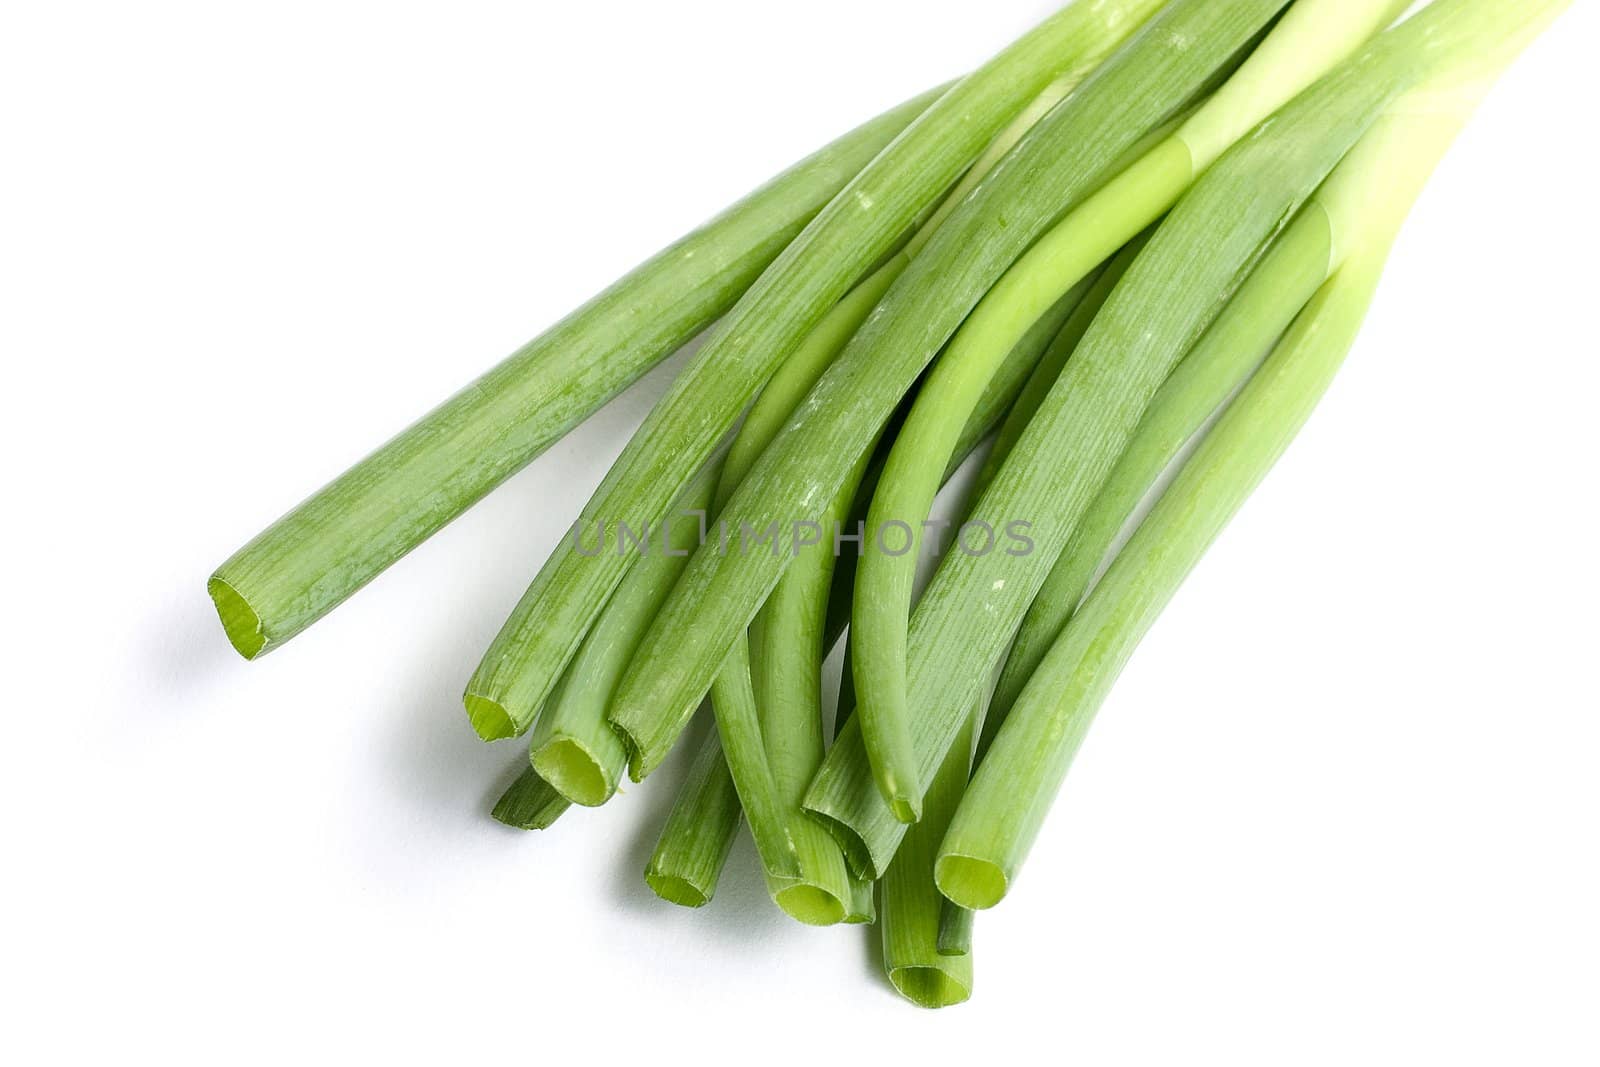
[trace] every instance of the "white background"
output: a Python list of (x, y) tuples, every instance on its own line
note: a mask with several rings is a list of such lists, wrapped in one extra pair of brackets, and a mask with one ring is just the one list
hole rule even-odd
[(682, 761), (600, 812), (574, 811), (548, 834), (518, 835), (486, 818), (523, 749), (476, 742), (457, 701), (477, 656), (666, 379), (658, 372), (286, 650), (247, 666), (226, 647), (202, 588), (211, 567), (296, 500), (643, 257), (837, 132), (980, 61), (1049, 10), (1048, 0), (449, 4), (39, 3), (7, 4), (0, 22), (0, 319), (4, 374), (6, 716), (1, 731), (3, 1057), (14, 1064), (156, 1055), (164, 1062), (780, 1062), (819, 1057), (1018, 1057), (1030, 1046), (1084, 1064), (1593, 1064), (1600, 1060), (1600, 682), (1596, 681), (1595, 357), (1594, 60), (1600, 11), (1581, 4), (1503, 81), (1417, 208), (1361, 342), (1319, 415), (1153, 630), (1108, 704), (1014, 896), (980, 920), (975, 1000), (939, 1014), (915, 1010), (887, 989), (861, 931), (801, 929), (774, 912), (742, 842), (714, 905), (694, 913), (657, 902), (638, 878)]

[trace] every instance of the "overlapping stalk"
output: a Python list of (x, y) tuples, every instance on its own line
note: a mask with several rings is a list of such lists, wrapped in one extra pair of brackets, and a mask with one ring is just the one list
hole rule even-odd
[(1507, 63), (1526, 38), (1566, 4), (1529, 4), (1519, 19), (1484, 19), (1504, 36), (1502, 45), (1483, 51), (1481, 36), (1464, 71), (1446, 62), (1433, 81), (1395, 103), (1352, 152), (1306, 212), (1326, 231), (1327, 277), (1275, 349), (1210, 430), (1036, 670), (981, 764), (939, 851), (937, 878), (942, 893), (966, 907), (991, 907), (1009, 890), (1096, 711), (1140, 639), (1203, 553), (1267, 473), (1304, 423), (1331, 381), (1360, 329), (1393, 239), (1410, 206), (1485, 88), (1486, 64), (1497, 54)]
[[(570, 801), (585, 806), (601, 806), (613, 796), (626, 770), (627, 751), (605, 717), (618, 680), (650, 623), (701, 540), (723, 463), (714, 460), (689, 486), (659, 530), (637, 531), (629, 549), (642, 557), (606, 605), (550, 699), (530, 742), (531, 764), (545, 780)], [(587, 532), (576, 528), (570, 536), (582, 543)]]
[[(883, 531), (891, 524), (911, 532), (913, 550), (951, 448), (954, 430), (1014, 340), (1057, 297), (1160, 215), (1225, 148), (1390, 21), (1409, 0), (1304, 0), (1294, 5), (1239, 71), (1173, 133), (1084, 202), (1038, 242), (979, 305), (934, 368), (894, 445), (869, 522), (869, 534)], [(922, 781), (911, 739), (907, 654), (915, 556), (875, 552), (864, 558), (856, 596), (857, 652), (865, 666), (858, 684), (861, 735), (880, 791), (900, 822), (916, 821)]]
[[(954, 737), (981, 676), (999, 659), (1003, 646), (1131, 435), (1156, 389), (1218, 311), (1262, 249), (1393, 97), (1416, 79), (1418, 58), (1438, 31), (1448, 29), (1454, 0), (1382, 35), (1214, 164), (1161, 227), (1127, 274), (975, 511), (991, 525), (1029, 516), (1035, 524), (1036, 552), (1023, 556), (949, 557), (911, 619), (910, 697), (921, 713), (912, 730), (920, 780), (928, 781)], [(878, 793), (860, 736), (844, 737), (833, 749), (807, 799), (807, 808), (832, 821), (863, 869), (880, 870), (904, 831)]]
[[(760, 672), (740, 636), (711, 690), (720, 729), (707, 737), (684, 792), (705, 792), (705, 797), (680, 795), (647, 869), (647, 882), (667, 887), (671, 899), (703, 902), (713, 895), (719, 870), (706, 862), (711, 855), (725, 856), (743, 809), (716, 801), (731, 792), (751, 799), (747, 807), (764, 814), (751, 822), (775, 900), (804, 922), (869, 921), (874, 909), (871, 882), (849, 874), (835, 842), (801, 812), (800, 800), (822, 757), (820, 689), (815, 692), (811, 711), (799, 712), (792, 692), (769, 681), (767, 697), (757, 693), (756, 679), (772, 677), (772, 671)], [(899, 252), (838, 303), (763, 388), (731, 446), (717, 498), (717, 512), (789, 416), (948, 213), (1082, 77), (1077, 71), (1058, 79), (998, 136), (962, 181)], [(819, 546), (794, 563), (786, 579), (811, 592), (806, 596), (784, 595), (783, 582), (772, 600), (788, 606), (777, 614), (787, 625), (758, 620), (768, 658), (784, 658), (798, 648), (815, 657), (815, 675), (838, 630), (827, 634), (829, 583), (837, 558), (818, 559)], [(1066, 294), (1013, 348), (964, 423), (947, 477), (1005, 414), (1083, 295), (1086, 285)], [(859, 477), (843, 488), (834, 508), (814, 526), (816, 538), (831, 540)], [(738, 757), (719, 775), (716, 762), (728, 763), (723, 733), (736, 738)], [(787, 751), (783, 774), (774, 774), (774, 760), (762, 758), (775, 748)], [(624, 733), (650, 728), (652, 719), (617, 724)], [(789, 794), (781, 822), (775, 790)], [(695, 823), (691, 811), (718, 820), (717, 826)], [(798, 687), (809, 672), (803, 668), (789, 672)], [(624, 581), (623, 590), (636, 580), (637, 570)], [(703, 847), (707, 841), (726, 842), (718, 848)], [(757, 736), (767, 753), (756, 750)]]
[[(746, 292), (631, 440), (579, 518), (585, 527), (597, 523), (612, 543), (620, 521), (637, 527), (657, 521), (737, 419), (752, 396), (837, 302), (885, 256), (1022, 108), (1065, 72), (1094, 63), (1137, 25), (1159, 0), (1098, 0), (1071, 5), (949, 90), (842, 190)], [(582, 637), (631, 564), (627, 556), (605, 552), (591, 560), (562, 547), (540, 572), (468, 682), (464, 700), (472, 725), (486, 740), (517, 734), (530, 726)], [(736, 631), (728, 633), (694, 702), (704, 694)], [(832, 494), (817, 501), (819, 511)]]
[[(973, 915), (1009, 894), (1099, 706), (1155, 617), (1307, 419), (1357, 336), (1397, 230), (1434, 166), (1495, 76), (1572, 0), (1435, 0), (1387, 31), (1409, 0), (1078, 0), (967, 79), (857, 130), (642, 267), (291, 513), (221, 568), (209, 585), (230, 641), (249, 658), (284, 642), (449, 519), (640, 371), (745, 294), (639, 431), (486, 655), (464, 698), (473, 727), (489, 740), (532, 728), (530, 760), (493, 809), (507, 826), (546, 829), (573, 804), (598, 805), (657, 766), (708, 689), (716, 727), (697, 754), (644, 877), (661, 898), (694, 908), (710, 901), (741, 817), (749, 822), (772, 899), (810, 925), (881, 921), (885, 972), (902, 996), (931, 1008), (971, 996)], [(990, 530), (986, 550), (958, 536), (917, 604), (912, 580), (934, 494), (994, 427), (995, 447), (956, 507), (965, 531)], [(824, 740), (822, 662), (849, 624), (832, 749)]]
[(981, 755), (1000, 727), (1021, 690), (1083, 596), (1124, 525), (1182, 448), (1253, 370), (1328, 275), (1333, 239), (1324, 210), (1302, 211), (1202, 338), (1153, 398), (1128, 449), (1118, 461), (1029, 608), (1004, 665), (978, 745)]
[[(751, 472), (730, 502), (728, 517), (757, 529), (815, 518), (869, 448), (921, 371), (997, 278), (1066, 208), (1104, 183), (1109, 170), (1131, 146), (1185, 105), (1285, 5), (1271, 0), (1174, 0), (1076, 91), (1046, 116), (996, 171), (953, 211)], [(638, 747), (632, 770), (647, 772), (661, 760), (711, 682), (726, 650), (780, 578), (785, 562), (756, 554), (698, 552), (649, 633), (617, 693), (612, 721), (659, 717), (666, 725), (650, 731), (652, 742)]]

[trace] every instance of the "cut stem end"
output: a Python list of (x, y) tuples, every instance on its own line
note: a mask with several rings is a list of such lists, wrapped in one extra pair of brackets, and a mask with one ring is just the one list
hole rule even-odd
[(569, 737), (555, 737), (531, 754), (532, 765), (542, 778), (558, 792), (572, 802), (587, 807), (598, 807), (605, 803), (614, 795), (616, 783), (609, 781), (598, 760), (576, 739)]
[(483, 741), (495, 741), (515, 737), (519, 732), (510, 715), (501, 704), (488, 698), (469, 693), (462, 698), (472, 727)]
[(645, 882), (657, 896), (670, 903), (684, 907), (697, 908), (704, 906), (711, 899), (708, 894), (681, 877), (662, 874), (652, 871), (646, 871)]
[(799, 922), (813, 926), (831, 926), (843, 922), (848, 914), (844, 903), (832, 893), (815, 885), (802, 883), (786, 887), (773, 894), (773, 898), (780, 908)]
[(970, 856), (955, 854), (943, 854), (935, 863), (935, 880), (938, 888), (945, 897), (961, 907), (976, 910), (991, 908), (1003, 899), (1009, 889), (1007, 875), (997, 864)]
[(945, 969), (937, 966), (905, 966), (891, 969), (888, 975), (891, 983), (899, 994), (917, 1006), (930, 1009), (944, 1008), (965, 1002), (971, 995), (970, 985), (960, 981)]
[(214, 576), (208, 580), (207, 591), (215, 606), (226, 636), (232, 646), (246, 660), (256, 659), (265, 648), (266, 640), (259, 615), (232, 586), (220, 577)]

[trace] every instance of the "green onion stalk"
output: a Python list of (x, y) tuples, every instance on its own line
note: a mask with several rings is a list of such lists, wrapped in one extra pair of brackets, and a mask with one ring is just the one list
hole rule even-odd
[[(759, 529), (814, 519), (830, 502), (934, 356), (999, 277), (1065, 209), (1103, 185), (1127, 150), (1186, 106), (1285, 6), (1272, 0), (1177, 0), (1168, 4), (1078, 88), (1045, 116), (989, 176), (950, 213), (738, 488), (725, 514), (730, 522)], [(780, 579), (786, 561), (763, 554), (723, 554), (699, 551), (644, 640), (615, 697), (612, 721), (659, 721), (645, 732), (632, 769), (647, 772), (660, 762), (711, 683), (725, 653)]]
[[(916, 534), (930, 509), (963, 412), (970, 409), (1014, 339), (1058, 296), (1159, 216), (1224, 149), (1394, 18), (1406, 0), (1299, 0), (1231, 79), (1192, 116), (1044, 236), (979, 305), (933, 370), (894, 445), (869, 522), (869, 535), (893, 523)], [(912, 741), (907, 688), (907, 650), (916, 556), (873, 552), (863, 559), (856, 595), (857, 652), (864, 667), (857, 684), (862, 738), (878, 785), (895, 816), (904, 823), (917, 820), (921, 783)]]
[[(627, 751), (605, 714), (616, 685), (649, 624), (701, 539), (723, 463), (714, 460), (690, 485), (675, 506), (675, 511), (658, 531), (641, 531), (629, 549), (642, 556), (611, 598), (551, 696), (529, 744), (533, 768), (569, 801), (586, 806), (601, 806), (614, 795), (626, 770)], [(576, 528), (572, 536), (581, 540), (585, 532)]]
[[(663, 827), (645, 874), (652, 888), (665, 887), (664, 899), (697, 907), (711, 899), (743, 813), (718, 730), (707, 733)], [(1074, 315), (1078, 292), (1072, 293), (1019, 344), (964, 430), (957, 458), (964, 461), (1004, 419), (1058, 330)], [(803, 397), (785, 386), (789, 364), (768, 385), (728, 454), (728, 470), (745, 470), (757, 452), (749, 445), (758, 435), (752, 428), (771, 424), (763, 408), (780, 396)], [(848, 592), (856, 556), (848, 553), (835, 561), (836, 573), (824, 631), (824, 648), (832, 648), (848, 620)], [(855, 903), (845, 922), (868, 921), (872, 911), (871, 882), (854, 877)], [(863, 522), (877, 473), (870, 467), (850, 516)], [(848, 718), (854, 697), (843, 696), (836, 728)], [(954, 463), (948, 473), (952, 476), (960, 463)], [(848, 669), (842, 678), (848, 689)]]
[(227, 637), (241, 655), (252, 660), (296, 636), (529, 462), (598, 408), (722, 316), (834, 196), (940, 96), (936, 89), (878, 117), (812, 155), (703, 226), (653, 257), (286, 514), (218, 567), (207, 585)]
[(970, 997), (973, 986), (974, 962), (969, 937), (962, 951), (953, 953), (941, 946), (942, 917), (948, 903), (935, 884), (934, 869), (939, 843), (960, 802), (966, 783), (975, 723), (969, 718), (925, 794), (923, 818), (913, 826), (881, 879), (879, 909), (884, 969), (891, 984), (904, 998), (923, 1008), (940, 1008), (962, 1003)]
[[(949, 190), (999, 132), (1057, 78), (1107, 52), (1132, 31), (1159, 0), (1099, 0), (1072, 4), (945, 93), (840, 191), (744, 294), (647, 418), (583, 510), (579, 522), (602, 529), (602, 544), (614, 543), (620, 523), (638, 528), (656, 523), (708, 458), (761, 386), (837, 303), (902, 241), (909, 228)], [(470, 678), (463, 698), (471, 723), (485, 740), (515, 735), (530, 727), (584, 635), (633, 562), (627, 555), (604, 551), (591, 559), (562, 546), (540, 571)], [(735, 635), (754, 615), (754, 607), (724, 639), (695, 702), (705, 693)]]
[(548, 828), (571, 807), (571, 802), (558, 792), (529, 766), (524, 766), (516, 779), (496, 803), (492, 811), (493, 818), (510, 827), (526, 830), (542, 830)]
[[(953, 556), (946, 558), (911, 619), (909, 659), (911, 702), (920, 712), (911, 729), (920, 781), (930, 780), (966, 716), (980, 680), (991, 670), (1075, 528), (1132, 437), (1154, 393), (1219, 312), (1268, 245), (1391, 101), (1423, 80), (1447, 43), (1476, 42), (1475, 28), (1488, 19), (1514, 17), (1482, 0), (1442, 0), (1373, 40), (1219, 158), (1182, 199), (1130, 269), (983, 497), (974, 513), (992, 526), (1026, 516), (1035, 522), (1036, 551), (1021, 555)], [(808, 794), (807, 808), (829, 820), (862, 870), (882, 870), (904, 831), (878, 790), (859, 733), (841, 737)], [(692, 580), (694, 560), (682, 581)]]
[(1039, 665), (981, 763), (939, 850), (936, 872), (939, 889), (964, 907), (989, 908), (1006, 896), (1098, 707), (1137, 644), (1195, 564), (1281, 455), (1323, 395), (1361, 328), (1395, 235), (1417, 195), (1498, 68), (1508, 64), (1524, 43), (1564, 8), (1569, 0), (1521, 5), (1517, 14), (1440, 0), (1440, 14), (1474, 21), (1441, 28), (1436, 38), (1461, 51), (1436, 48), (1429, 60), (1433, 78), (1391, 104), (1306, 211), (1323, 215), (1332, 235), (1329, 275), (1270, 355), (1221, 415)]
[[(673, 902), (691, 901), (695, 907), (711, 899), (742, 814), (735, 777), (760, 811), (776, 810), (768, 791), (777, 789), (769, 767), (764, 766), (765, 737), (759, 753), (752, 745), (740, 748), (752, 761), (736, 775), (729, 769), (720, 729), (708, 734), (667, 820), (647, 868), (646, 879), (651, 886), (664, 886)], [(750, 411), (729, 452), (721, 481), (726, 494), (742, 477), (868, 313), (905, 262), (893, 260), (835, 308), (770, 381)], [(1067, 324), (1087, 286), (1069, 293), (1018, 345), (963, 429), (957, 459), (964, 459), (1004, 418), (1057, 333)], [(753, 722), (761, 717), (754, 699), (754, 684), (724, 670), (713, 687), (713, 708), (721, 707), (723, 717), (746, 706)], [(774, 864), (766, 866), (770, 884), (781, 890), (801, 880), (787, 857), (782, 837), (764, 827), (757, 830), (758, 854), (778, 854)], [(852, 876), (853, 900), (844, 921), (869, 921), (873, 910), (871, 883)], [(824, 626), (823, 651), (833, 646), (848, 616), (829, 608)], [(735, 670), (752, 670), (742, 637), (731, 652)], [(732, 722), (728, 728), (753, 738), (749, 723)], [(851, 556), (832, 562), (849, 578)], [(818, 524), (826, 535), (838, 517), (831, 515)], [(864, 475), (867, 499), (877, 474)], [(1014, 142), (1022, 133), (1014, 129), (1001, 137)], [(787, 897), (802, 900), (807, 894), (790, 892)], [(718, 706), (717, 692), (729, 686)], [(860, 505), (851, 513), (866, 514)]]
[[(742, 812), (739, 805), (717, 802), (735, 793), (749, 798), (751, 809), (776, 815), (776, 779), (763, 750), (780, 747), (792, 753), (809, 749), (807, 716), (776, 716), (769, 705), (789, 704), (789, 695), (779, 687), (769, 701), (756, 697), (754, 666), (740, 636), (711, 691), (720, 729), (708, 735), (682, 791), (705, 793), (703, 797), (679, 795), (645, 874), (648, 884), (665, 886), (673, 898), (697, 904), (710, 900)], [(837, 304), (771, 378), (749, 410), (730, 450), (717, 496), (718, 511), (796, 407), (948, 213), (1084, 75), (1076, 70), (1056, 80), (997, 138), (904, 247)], [(752, 826), (774, 898), (799, 919), (814, 922), (835, 912), (829, 901), (843, 901), (844, 921), (869, 922), (874, 911), (872, 883), (849, 874), (830, 839), (800, 814), (799, 799), (816, 766), (790, 767), (791, 809), (779, 825), (768, 819), (753, 819)], [(1086, 285), (1067, 294), (1010, 352), (963, 428), (958, 449), (947, 475), (1001, 421), (1083, 294)], [(824, 601), (824, 616), (805, 625), (824, 625), (817, 666), (846, 620), (828, 606), (830, 583), (813, 576), (805, 585)], [(738, 770), (726, 766), (724, 732), (738, 738)], [(804, 736), (772, 736), (773, 721), (800, 727)], [(647, 584), (665, 594), (654, 575), (639, 580), (640, 565), (622, 585)], [(837, 508), (816, 525), (826, 534), (845, 516)], [(784, 614), (788, 619), (810, 618), (808, 609)], [(766, 643), (782, 654), (790, 646), (770, 639)], [(690, 813), (711, 816), (715, 825), (701, 824)], [(847, 879), (851, 892), (848, 902), (838, 892)], [(802, 869), (826, 873), (826, 878), (796, 871), (797, 858)], [(806, 843), (797, 856), (789, 855), (798, 838)], [(794, 635), (801, 647), (810, 647), (804, 633)], [(618, 732), (626, 736), (634, 728), (624, 721)], [(815, 717), (820, 721), (820, 690), (816, 695)], [(829, 555), (826, 565), (830, 576), (837, 560)], [(544, 732), (547, 710), (536, 732)]]

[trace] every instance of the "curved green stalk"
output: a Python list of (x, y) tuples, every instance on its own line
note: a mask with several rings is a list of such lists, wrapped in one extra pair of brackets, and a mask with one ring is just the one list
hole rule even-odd
[[(1303, 0), (1293, 6), (1237, 73), (1174, 132), (1075, 209), (1011, 268), (971, 315), (933, 369), (895, 443), (868, 521), (873, 550), (862, 561), (853, 620), (858, 632), (857, 652), (866, 669), (857, 681), (861, 735), (878, 787), (897, 820), (915, 822), (922, 782), (912, 742), (907, 687), (908, 630), (921, 527), (930, 510), (957, 431), (1004, 356), (1042, 312), (1162, 214), (1220, 152), (1398, 14), (1397, 0)], [(885, 539), (891, 526), (903, 531), (909, 543), (905, 552), (891, 551)]]
[[(1130, 16), (1156, 5), (1154, 0), (1098, 0), (1069, 6), (943, 95), (841, 191), (753, 284), (648, 417), (584, 509), (580, 522), (600, 524), (611, 544), (621, 521), (636, 527), (656, 521), (735, 424), (748, 401), (836, 303), (902, 240), (916, 220), (957, 180), (998, 131), (1059, 75), (1112, 47), (1137, 24)], [(585, 632), (629, 567), (629, 559), (607, 551), (589, 559), (563, 546), (543, 567), (470, 679), (463, 699), (473, 726), (486, 740), (513, 735), (528, 728)], [(705, 692), (737, 628), (726, 636), (695, 700)], [(647, 770), (660, 754), (652, 749), (641, 766)]]
[(495, 804), (491, 816), (505, 825), (524, 830), (541, 830), (549, 828), (572, 804), (546, 782), (530, 767), (524, 767), (519, 776)]
[(1527, 5), (1515, 14), (1463, 1), (1438, 8), (1442, 24), (1423, 23), (1424, 69), (1434, 78), (1398, 101), (1350, 154), (1313, 207), (1329, 221), (1334, 270), (1263, 365), (1224, 412), (1044, 658), (980, 766), (940, 851), (935, 871), (940, 889), (952, 900), (974, 909), (993, 906), (1008, 893), (1099, 705), (1144, 634), (1190, 571), (1296, 435), (1335, 375), (1361, 326), (1395, 234), (1420, 190), (1496, 71), (1567, 5), (1565, 0)]
[[(1076, 91), (1045, 117), (994, 172), (951, 213), (752, 470), (729, 503), (728, 518), (758, 530), (815, 518), (838, 490), (930, 360), (995, 280), (1062, 211), (1097, 186), (1128, 149), (1191, 99), (1284, 5), (1278, 0), (1174, 0)], [(640, 750), (633, 769), (647, 772), (662, 758), (712, 680), (726, 648), (746, 626), (781, 575), (786, 562), (763, 553), (697, 554), (652, 628), (617, 692), (612, 720), (661, 718), (666, 724), (650, 731), (658, 740)]]
[(1097, 709), (1134, 648), (1191, 569), (1277, 459), (1321, 397), (1358, 332), (1385, 259), (1381, 247), (1344, 265), (1318, 292), (1284, 340), (1208, 434), (1040, 666), (976, 773), (940, 851), (935, 871), (940, 889), (951, 899), (971, 908), (994, 907), (1008, 892)]
[(726, 311), (825, 205), (944, 90), (919, 97), (856, 129), (787, 171), (704, 226), (661, 252), (293, 509), (219, 566), (207, 585), (228, 638), (240, 654), (251, 660), (296, 636), (531, 460), (666, 356), (680, 348)]
[(1007, 893), (1097, 706), (1139, 639), (1204, 550), (1272, 463), (1314, 404), (1356, 332), (1378, 274), (1354, 264), (1325, 285), (1291, 333), (1218, 422), (1041, 665), (974, 776), (955, 819), (940, 848), (935, 874), (942, 893), (968, 908), (991, 908)]
[(1182, 448), (1248, 376), (1329, 275), (1333, 237), (1326, 213), (1313, 202), (1277, 242), (1190, 354), (1186, 356), (1152, 400), (1129, 447), (1120, 458), (1027, 611), (1000, 676), (978, 748), (980, 759), (1024, 686), (1080, 601), (1124, 525)]
[(718, 737), (767, 878), (797, 883), (803, 879), (785, 805), (768, 754), (764, 725), (755, 685), (748, 641), (738, 641), (731, 647), (711, 693)]
[[(1291, 103), (1212, 166), (1166, 220), (1122, 281), (978, 506), (976, 516), (994, 526), (1026, 516), (1033, 523), (1034, 551), (1025, 554), (947, 557), (912, 617), (910, 651), (911, 704), (920, 710), (912, 732), (923, 781), (930, 779), (987, 674), (1135, 429), (1152, 395), (1213, 318), (1262, 250), (1391, 99), (1426, 75), (1438, 42), (1460, 39), (1458, 19), (1469, 22), (1490, 8), (1472, 0), (1443, 0), (1389, 31)], [(877, 793), (858, 732), (836, 744), (807, 797), (808, 809), (831, 821), (853, 857), (867, 856), (870, 870), (881, 870), (904, 831)]]
[[(711, 730), (705, 738), (660, 835), (647, 870), (647, 882), (666, 900), (698, 906), (710, 899), (743, 814), (717, 731)], [(1077, 312), (1068, 299), (1038, 324), (1012, 355), (967, 423), (947, 478), (1003, 420), (1052, 340), (1051, 330)], [(773, 425), (769, 408), (779, 406), (785, 394), (796, 402), (810, 389), (804, 375), (787, 373), (790, 363), (786, 363), (758, 400), (730, 451), (724, 469), (724, 482), (735, 481), (759, 453), (751, 442), (759, 427)], [(848, 622), (849, 590), (853, 585), (855, 554), (834, 560), (835, 572), (825, 628), (824, 648), (831, 648)], [(852, 902), (845, 922), (872, 922), (875, 911), (873, 881), (852, 875)], [(875, 460), (858, 491), (848, 528), (853, 530), (856, 516), (863, 521), (881, 465)], [(841, 729), (855, 706), (847, 653), (835, 729)], [(812, 359), (798, 354), (790, 360), (812, 365)]]
[(1100, 270), (1091, 274), (1089, 289), (1036, 365), (999, 428), (994, 445), (979, 474), (978, 482), (984, 487), (990, 482), (1036, 413), (1108, 298), (1148, 240), (1153, 228), (1131, 241)]
[[(866, 543), (859, 557), (851, 622), (859, 636), (849, 668), (857, 696), (863, 734), (871, 752), (875, 740), (885, 753), (903, 745), (903, 758), (909, 758), (910, 745), (903, 681), (897, 685), (888, 676), (903, 662), (904, 648), (900, 645), (898, 662), (894, 657), (895, 626), (882, 624), (892, 619), (895, 600), (886, 607), (878, 577), (885, 560), (892, 566), (894, 583), (904, 582), (903, 596), (909, 602), (916, 563), (923, 546), (921, 518), (916, 526), (883, 517), (879, 501), (894, 495), (880, 478), (864, 527)], [(1086, 278), (1040, 317), (987, 378), (972, 407), (947, 413), (941, 432), (951, 443), (938, 471), (925, 470), (934, 482), (931, 494), (936, 494), (965, 458), (974, 430), (993, 417), (985, 408), (1002, 397), (1016, 398), (1036, 372), (1044, 355), (1081, 314), (1093, 281)], [(920, 792), (902, 791), (891, 775), (879, 778), (879, 786), (900, 820), (910, 824), (920, 818)], [(892, 469), (909, 423), (896, 433), (884, 476), (899, 477), (905, 472)], [(905, 538), (903, 551), (889, 544), (889, 527), (899, 527)], [(874, 768), (888, 768), (893, 761), (874, 762)], [(888, 706), (897, 697), (903, 702), (896, 711)]]

